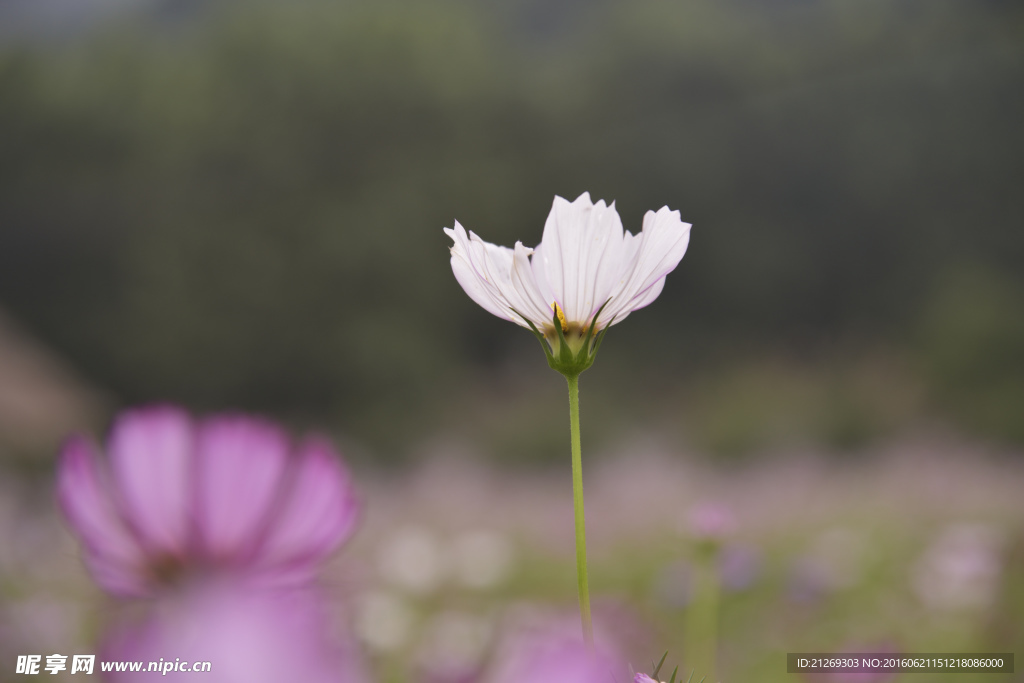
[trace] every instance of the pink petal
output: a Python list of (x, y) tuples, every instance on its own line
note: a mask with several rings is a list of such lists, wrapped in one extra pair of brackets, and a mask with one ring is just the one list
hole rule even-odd
[(145, 570), (145, 556), (136, 538), (131, 534), (116, 511), (94, 449), (90, 443), (79, 437), (68, 442), (63, 449), (58, 467), (57, 499), (64, 516), (85, 547), (85, 559), (93, 578), (105, 589), (117, 595), (139, 595), (148, 592)]
[(223, 417), (208, 421), (200, 429), (196, 439), (195, 484), (195, 515), (197, 532), (203, 553), (212, 558), (223, 560), (244, 560), (253, 551), (269, 521), (268, 517), (280, 486), (288, 456), (289, 445), (284, 434), (271, 423), (244, 417)]
[(189, 538), (191, 482), (191, 464), (193, 444), (192, 424), (184, 412), (169, 406), (130, 411), (122, 414), (114, 426), (109, 447), (112, 467), (126, 521), (131, 525), (151, 554), (165, 553), (178, 556), (184, 555)]
[(141, 560), (135, 563), (127, 562), (108, 556), (99, 556), (86, 549), (83, 558), (85, 564), (92, 578), (98, 585), (110, 594), (120, 597), (150, 597), (156, 593), (157, 587), (147, 568)]
[(353, 533), (358, 513), (358, 503), (352, 489), (348, 474), (341, 464), (339, 456), (328, 441), (322, 438), (311, 438), (304, 444), (299, 455), (291, 488), (260, 550), (258, 563), (282, 581), (300, 580), (314, 574), (319, 563)]
[[(262, 592), (226, 583), (214, 583), (163, 596), (140, 623), (123, 623), (107, 638), (98, 659), (106, 661), (143, 661), (143, 672), (110, 674), (111, 681), (166, 681), (176, 677), (207, 679), (221, 683), (281, 683), (287, 681), (307, 683), (360, 683), (368, 680), (362, 664), (351, 643), (331, 642), (327, 613), (322, 609), (323, 597), (310, 589)], [(149, 661), (172, 663), (182, 663), (190, 667), (197, 662), (211, 662), (209, 672), (146, 671)]]
[(566, 638), (552, 632), (544, 638), (523, 638), (506, 645), (497, 655), (492, 674), (488, 679), (493, 683), (592, 683), (596, 681), (620, 681), (626, 667), (619, 657), (599, 646), (597, 652), (590, 652), (580, 637)]

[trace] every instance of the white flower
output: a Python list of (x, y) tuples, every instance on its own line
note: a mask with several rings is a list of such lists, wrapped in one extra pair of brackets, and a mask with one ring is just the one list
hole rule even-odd
[(546, 222), (541, 243), (531, 250), (518, 241), (513, 249), (487, 243), (455, 221), (455, 228), (444, 230), (453, 240), (451, 264), (457, 281), (474, 301), (496, 316), (539, 330), (555, 346), (558, 336), (552, 320), (556, 314), (566, 337), (584, 337), (593, 322), (595, 332), (622, 321), (629, 313), (650, 304), (661, 293), (667, 274), (675, 269), (687, 249), (691, 224), (681, 222), (679, 212), (666, 208), (645, 213), (641, 232), (636, 235), (624, 231), (614, 204), (607, 206), (602, 199), (593, 205), (588, 192), (571, 202), (556, 196)]

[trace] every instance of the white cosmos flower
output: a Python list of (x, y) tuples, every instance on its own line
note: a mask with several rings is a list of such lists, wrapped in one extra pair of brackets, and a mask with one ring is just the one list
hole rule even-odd
[(513, 249), (488, 243), (466, 230), (456, 220), (454, 229), (444, 228), (453, 241), (451, 263), (457, 281), (474, 301), (493, 314), (530, 329), (530, 322), (550, 340), (555, 332), (552, 315), (557, 313), (566, 334), (585, 334), (595, 314), (601, 311), (594, 326), (595, 332), (622, 321), (631, 312), (652, 303), (662, 291), (667, 274), (674, 270), (686, 252), (691, 225), (681, 221), (679, 212), (663, 208), (645, 213), (641, 232), (635, 235), (624, 230), (614, 204), (607, 206), (603, 200), (593, 203), (588, 192), (571, 202), (556, 196), (545, 224), (541, 243), (533, 250), (518, 242)]

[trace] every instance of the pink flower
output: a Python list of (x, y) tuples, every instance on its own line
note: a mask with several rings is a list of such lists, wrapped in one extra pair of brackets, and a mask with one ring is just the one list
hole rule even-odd
[[(284, 589), (272, 591), (251, 591), (227, 582), (208, 582), (159, 598), (142, 621), (116, 630), (101, 650), (100, 661), (142, 662), (142, 671), (107, 674), (114, 683), (160, 680), (169, 672), (192, 674), (192, 667), (209, 661), (209, 671), (196, 673), (199, 678), (216, 683), (280, 683), (284, 681), (300, 681), (304, 683), (360, 683), (369, 680), (351, 644), (339, 648), (327, 638), (328, 626), (319, 595), (310, 589)], [(155, 671), (147, 671), (150, 662), (156, 663)]]
[(196, 425), (184, 411), (171, 407), (153, 407), (123, 412), (114, 425), (107, 446), (109, 461), (105, 463), (91, 442), (75, 437), (63, 448), (58, 473), (58, 499), (64, 515), (83, 544), (85, 561), (94, 579), (108, 592), (121, 596), (154, 596), (169, 586), (192, 580), (228, 575), (257, 586), (293, 586), (311, 579), (321, 562), (352, 534), (358, 507), (348, 475), (331, 444), (324, 438), (311, 437), (294, 450), (283, 432), (268, 421), (237, 415), (213, 417)]
[(658, 683), (660, 682), (644, 673), (636, 673), (634, 679), (634, 683)]
[(566, 628), (562, 623), (552, 622), (529, 628), (523, 629), (506, 638), (496, 657), (491, 673), (485, 680), (489, 683), (585, 683), (615, 683), (623, 680), (628, 671), (626, 662), (618, 655), (614, 646), (602, 633), (596, 633), (596, 651), (590, 652), (577, 632), (578, 624), (574, 623), (572, 628)]
[(736, 524), (734, 516), (730, 508), (720, 503), (704, 502), (695, 506), (690, 510), (689, 519), (689, 525), (690, 531), (695, 538), (705, 540), (720, 540), (734, 532)]

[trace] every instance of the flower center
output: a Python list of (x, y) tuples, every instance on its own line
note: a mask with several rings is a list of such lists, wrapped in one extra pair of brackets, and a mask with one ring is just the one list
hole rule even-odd
[(184, 561), (180, 558), (170, 554), (164, 554), (151, 560), (147, 568), (152, 579), (159, 585), (168, 586), (174, 585), (180, 583), (186, 575), (188, 569)]

